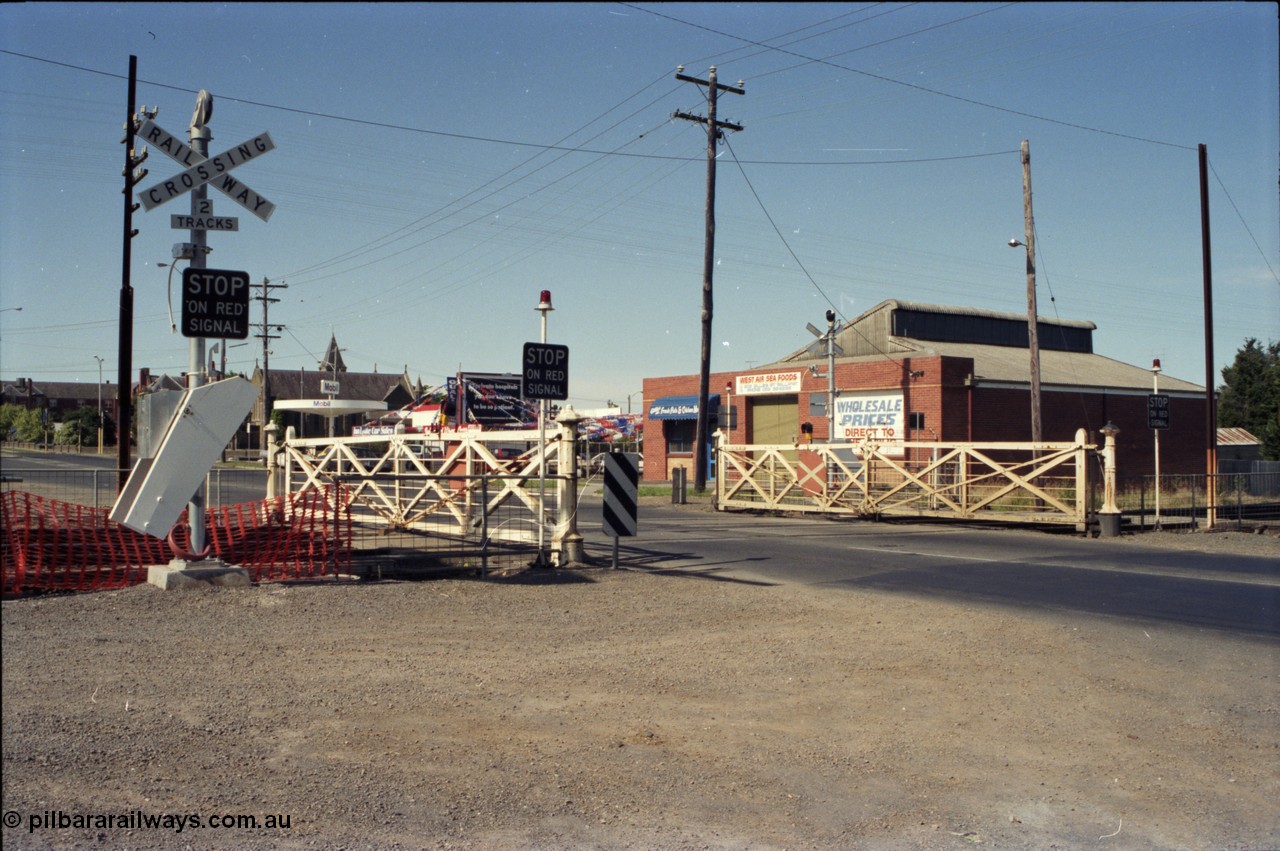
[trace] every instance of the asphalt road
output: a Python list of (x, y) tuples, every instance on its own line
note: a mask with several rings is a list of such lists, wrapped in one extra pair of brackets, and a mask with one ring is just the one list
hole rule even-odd
[[(89, 505), (110, 506), (116, 497), (115, 472), (117, 460), (114, 454), (21, 452), (6, 451), (0, 458), (0, 473), (7, 479), (23, 479), (27, 489), (45, 496), (79, 502)], [(266, 470), (262, 467), (219, 467), (212, 471), (207, 499), (210, 505), (229, 505), (261, 499), (265, 493)], [(92, 478), (95, 471), (98, 475), (97, 479)]]
[[(620, 562), (627, 566), (699, 576), (712, 580), (769, 584), (794, 583), (838, 589), (859, 589), (1029, 610), (1087, 613), (1146, 622), (1165, 622), (1272, 638), (1280, 637), (1280, 559), (1152, 548), (1130, 539), (1086, 538), (1072, 534), (954, 524), (885, 523), (706, 511), (697, 508), (642, 505), (638, 514), (639, 535), (620, 540)], [(598, 505), (584, 504), (580, 525), (589, 557), (607, 565), (611, 560), (612, 540), (601, 532)]]
[[(708, 511), (695, 506), (674, 506), (648, 501), (639, 508), (639, 535), (620, 541), (620, 561), (627, 566), (725, 581), (766, 585), (786, 583), (932, 597), (966, 603), (1045, 611), (1075, 612), (1153, 622), (1167, 622), (1272, 638), (1280, 637), (1280, 559), (1144, 547), (1138, 539), (1089, 539), (1065, 532), (1054, 533), (956, 523), (920, 524)], [(0, 458), (0, 471), (6, 475), (23, 470), (114, 469), (114, 456), (27, 453)], [(265, 474), (262, 469), (228, 469), (215, 476), (210, 504), (228, 504), (262, 498)], [(602, 532), (599, 495), (585, 497), (579, 522), (588, 557), (600, 565), (611, 562), (612, 540)]]

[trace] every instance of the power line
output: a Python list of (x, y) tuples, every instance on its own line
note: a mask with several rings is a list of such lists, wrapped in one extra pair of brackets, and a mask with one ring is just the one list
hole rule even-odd
[(1219, 176), (1213, 166), (1212, 161), (1209, 161), (1209, 167), (1227, 199), (1255, 246), (1258, 250), (1263, 262), (1271, 273), (1272, 277), (1276, 279), (1278, 284), (1280, 284), (1280, 278), (1270, 264), (1264, 252)]
[[(784, 236), (753, 186), (742, 165), (727, 138), (725, 144), (738, 167), (748, 188), (777, 236), (806, 277), (821, 296), (838, 316), (841, 312), (809, 272)], [(848, 326), (882, 356), (901, 365), (902, 361), (881, 349), (855, 326)]]
[[(241, 98), (230, 95), (214, 93), (218, 99), (304, 116), (397, 131), (518, 147), (535, 148), (546, 151), (657, 160), (688, 162), (699, 161), (696, 157), (639, 153), (562, 145), (558, 143), (550, 144), (450, 132), (320, 112)], [(859, 165), (885, 165), (925, 163), (1000, 155), (999, 152), (945, 157), (897, 160), (760, 161), (743, 160), (746, 165), (830, 166)], [(123, 79), (122, 75), (8, 50), (0, 49), (0, 53), (116, 79)], [(140, 79), (139, 83), (175, 91), (196, 94), (198, 90)], [(1039, 116), (1014, 112), (1017, 114), (1035, 118)], [(508, 174), (521, 166), (517, 166), (503, 174)], [(823, 59), (808, 61), (823, 63)], [(615, 106), (603, 114), (608, 114)], [(843, 69), (858, 72), (854, 69)], [(910, 86), (914, 84), (901, 83)]]
[[(349, 260), (390, 244), (420, 231), (426, 227), (427, 220), (436, 215), (443, 215), (449, 208), (465, 200), (470, 196), (482, 191), (534, 161), (546, 151), (544, 150), (513, 166), (501, 174), (496, 176), (455, 201), (446, 204), (389, 234), (369, 242), (364, 245), (346, 252), (331, 259), (319, 262), (289, 274), (295, 276), (316, 271), (341, 262), (345, 260)], [(556, 163), (569, 154), (567, 152), (547, 163), (507, 183), (455, 210), (448, 215), (456, 215), (534, 175), (538, 172)], [(666, 76), (665, 71), (662, 76), (649, 83), (638, 91), (604, 112), (596, 118), (562, 137), (561, 141), (566, 140), (620, 107), (650, 88)], [(657, 102), (657, 99), (636, 110), (620, 119), (612, 125), (603, 129), (591, 138), (595, 139)], [(535, 192), (540, 191), (570, 176), (565, 175), (550, 184), (546, 184)], [(625, 144), (630, 145), (656, 128), (652, 129)], [(623, 146), (618, 148), (600, 157), (615, 153)], [(442, 234), (431, 238), (432, 241), (448, 234)], [(504, 209), (517, 201), (513, 201), (499, 209)], [(423, 228), (416, 228), (418, 224), (423, 224)], [(424, 242), (411, 247), (420, 247)], [(493, 211), (489, 211), (485, 215), (491, 215)], [(363, 266), (354, 267), (354, 269), (363, 268)], [(345, 271), (353, 271), (352, 268)]]
[(1185, 150), (1195, 150), (1190, 146), (1137, 136), (1048, 117), (953, 94), (881, 75), (833, 62), (828, 59), (813, 57), (687, 21), (637, 6), (623, 4), (640, 11), (682, 24), (804, 60), (806, 64), (820, 64), (880, 81), (1000, 112), (1072, 128), (1135, 141)]

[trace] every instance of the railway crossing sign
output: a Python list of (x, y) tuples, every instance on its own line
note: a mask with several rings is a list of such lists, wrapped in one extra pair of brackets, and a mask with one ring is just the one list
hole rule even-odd
[[(231, 170), (274, 149), (275, 145), (269, 134), (264, 132), (209, 159), (203, 158), (179, 139), (158, 126), (150, 118), (140, 126), (137, 136), (142, 142), (152, 145), (186, 167), (184, 171), (139, 193), (137, 197), (145, 210), (149, 211), (206, 183), (212, 186), (265, 222), (275, 210), (274, 204), (229, 174)], [(210, 209), (192, 217), (198, 219), (212, 218)], [(196, 229), (230, 230), (238, 229), (238, 223), (236, 227), (213, 227)]]

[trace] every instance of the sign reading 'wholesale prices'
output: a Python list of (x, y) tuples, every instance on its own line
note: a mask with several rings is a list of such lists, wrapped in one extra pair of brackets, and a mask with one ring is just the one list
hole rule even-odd
[(845, 393), (835, 400), (835, 423), (837, 439), (846, 442), (894, 443), (904, 441), (906, 434), (903, 394), (899, 393), (865, 393), (853, 394)]

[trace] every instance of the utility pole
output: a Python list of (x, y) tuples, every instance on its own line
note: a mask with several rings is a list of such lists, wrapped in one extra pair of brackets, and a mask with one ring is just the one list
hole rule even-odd
[(1217, 420), (1215, 386), (1212, 297), (1212, 275), (1208, 179), (1207, 146), (1201, 143), (1198, 148), (1199, 179), (1202, 240), (1202, 264), (1205, 338), (1206, 404), (1205, 408), (1207, 493), (1206, 526), (1211, 529), (1216, 525), (1216, 500), (1217, 442), (1216, 438)]
[(139, 167), (147, 157), (147, 152), (136, 153), (134, 146), (136, 132), (140, 123), (136, 111), (137, 57), (129, 56), (129, 71), (127, 97), (126, 135), (121, 141), (125, 145), (123, 229), (122, 274), (119, 302), (117, 389), (117, 491), (123, 492), (131, 467), (130, 437), (131, 411), (133, 315), (133, 289), (131, 285), (131, 242), (138, 232), (132, 225), (132, 215), (140, 206), (133, 198), (133, 187), (147, 175), (148, 171)]
[(265, 430), (270, 421), (272, 399), (270, 395), (269, 360), (269, 348), (271, 340), (278, 339), (279, 335), (270, 334), (272, 330), (282, 330), (283, 326), (271, 326), (268, 321), (269, 304), (279, 302), (279, 299), (270, 296), (271, 290), (288, 288), (286, 283), (273, 284), (264, 276), (262, 283), (252, 287), (261, 290), (261, 294), (253, 297), (262, 303), (262, 322), (254, 326), (261, 332), (255, 336), (263, 341), (263, 381), (261, 398), (262, 402), (262, 435), (266, 434)]
[(1026, 249), (1027, 298), (1028, 308), (1028, 346), (1030, 354), (1031, 408), (1032, 442), (1038, 444), (1042, 441), (1041, 409), (1040, 354), (1038, 339), (1038, 316), (1036, 292), (1034, 243), (1035, 239), (1031, 184), (1029, 140), (1022, 140), (1021, 147), (1024, 193), (1025, 244), (1013, 238), (1008, 243), (1011, 248), (1022, 246)]
[(1035, 235), (1032, 202), (1031, 173), (1029, 147), (1029, 139), (1021, 142), (1021, 157), (1023, 176), (1023, 189), (1025, 232), (1029, 344), (1030, 357), (1032, 442), (1038, 444), (1042, 442), (1040, 354), (1038, 339), (1038, 316), (1036, 286), (1035, 245)]
[(684, 75), (682, 66), (678, 66), (676, 79), (707, 87), (708, 117), (703, 117), (677, 111), (673, 117), (705, 124), (708, 133), (707, 165), (706, 214), (701, 321), (702, 325), (699, 387), (697, 399), (697, 415), (694, 440), (695, 472), (695, 492), (704, 492), (706, 487), (708, 461), (707, 457), (708, 421), (707, 399), (709, 387), (713, 293), (712, 283), (714, 262), (716, 146), (725, 129), (740, 131), (744, 128), (736, 123), (718, 121), (716, 116), (718, 91), (725, 91), (743, 95), (742, 81), (735, 87), (718, 84), (715, 65), (710, 68), (708, 81)]

